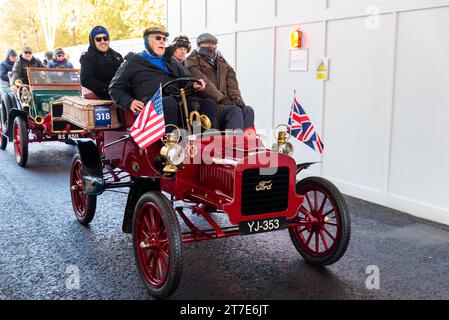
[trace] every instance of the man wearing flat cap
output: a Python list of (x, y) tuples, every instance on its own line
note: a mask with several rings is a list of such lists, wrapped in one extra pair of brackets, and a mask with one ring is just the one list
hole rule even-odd
[[(145, 49), (139, 53), (129, 53), (125, 58), (125, 62), (120, 66), (109, 87), (109, 92), (113, 102), (122, 108), (130, 110), (135, 113), (139, 112), (151, 98), (159, 88), (163, 84), (180, 77), (191, 77), (190, 72), (184, 67), (174, 60), (165, 56), (166, 44), (167, 38), (169, 34), (163, 28), (153, 27), (145, 30), (143, 34)], [(180, 114), (178, 102), (174, 97), (166, 96), (162, 98), (165, 123), (179, 125)], [(210, 119), (214, 119), (217, 107), (215, 102), (211, 99), (199, 99), (199, 112), (207, 115)], [(204, 82), (200, 79), (202, 84), (195, 83), (193, 86), (195, 90), (204, 90), (205, 86)], [(166, 131), (172, 131), (173, 127), (168, 127)]]
[(203, 33), (197, 37), (197, 47), (189, 56), (185, 61), (185, 65), (193, 75), (195, 77), (204, 79), (207, 87), (202, 93), (216, 101), (219, 105), (218, 118), (218, 124), (220, 129), (250, 129), (254, 128), (254, 110), (243, 101), (234, 69), (231, 66), (217, 49), (218, 39), (213, 35), (209, 33)]
[(14, 64), (12, 71), (12, 77), (11, 81), (13, 85), (12, 87), (14, 91), (16, 88), (14, 85), (15, 80), (20, 79), (25, 84), (29, 84), (27, 73), (27, 68), (32, 67), (41, 68), (45, 67), (41, 61), (37, 58), (32, 55), (33, 51), (30, 46), (23, 47), (19, 58)]

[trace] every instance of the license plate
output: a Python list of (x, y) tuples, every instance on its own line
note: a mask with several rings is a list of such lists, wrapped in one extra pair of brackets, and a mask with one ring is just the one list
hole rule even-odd
[(275, 231), (287, 228), (286, 227), (286, 217), (278, 217), (276, 218), (272, 218), (256, 220), (247, 221), (239, 223), (239, 231), (240, 235), (246, 235), (258, 233)]
[(79, 134), (58, 134), (58, 140), (60, 140), (75, 139), (79, 138)]
[(111, 126), (111, 115), (110, 108), (106, 106), (95, 106), (94, 112), (95, 114), (95, 127), (98, 128), (107, 128)]

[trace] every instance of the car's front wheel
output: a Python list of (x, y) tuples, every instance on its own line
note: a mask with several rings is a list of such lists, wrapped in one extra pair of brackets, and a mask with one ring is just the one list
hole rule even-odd
[(341, 258), (345, 252), (348, 246), (350, 238), (350, 218), (346, 203), (342, 195), (334, 184), (324, 178), (318, 177), (309, 177), (297, 182), (296, 187), (297, 194), (304, 195), (304, 201), (298, 210), (298, 214), (292, 221), (300, 225), (289, 229), (290, 236), (294, 245), (303, 258), (309, 263), (322, 266), (333, 264)]
[(21, 117), (15, 117), (13, 127), (13, 135), (14, 149), (16, 157), (16, 161), (19, 166), (24, 167), (26, 166), (28, 158), (28, 130), (26, 126), (25, 120)]
[(72, 205), (75, 215), (78, 221), (83, 225), (87, 225), (91, 222), (94, 217), (96, 209), (96, 204), (97, 196), (88, 196), (84, 191), (83, 168), (83, 164), (80, 156), (77, 152), (74, 157), (72, 161), (71, 171), (70, 176), (70, 189)]
[(135, 258), (139, 273), (149, 293), (156, 298), (162, 299), (167, 297), (175, 291), (178, 286), (181, 277), (182, 269), (182, 243), (180, 226), (174, 210), (168, 199), (160, 192), (152, 191), (146, 193), (141, 196), (134, 210), (133, 223), (133, 245)]

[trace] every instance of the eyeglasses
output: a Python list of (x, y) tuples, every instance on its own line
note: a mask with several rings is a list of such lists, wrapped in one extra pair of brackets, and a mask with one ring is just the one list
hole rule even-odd
[(163, 36), (158, 35), (153, 37), (154, 38), (158, 41), (163, 40), (165, 43), (167, 39), (167, 38)]
[(108, 36), (104, 36), (102, 37), (95, 37), (95, 41), (97, 42), (101, 42), (101, 40), (105, 41), (105, 42), (109, 41), (109, 37)]
[(30, 51), (24, 51), (25, 54), (32, 54), (32, 52)]

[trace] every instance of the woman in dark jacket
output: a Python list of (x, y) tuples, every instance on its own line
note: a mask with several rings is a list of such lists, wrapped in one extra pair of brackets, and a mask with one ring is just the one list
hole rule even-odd
[(109, 33), (103, 26), (96, 26), (90, 31), (89, 40), (90, 45), (87, 52), (83, 53), (80, 59), (81, 69), (81, 82), (82, 86), (92, 91), (99, 99), (110, 99), (108, 92), (109, 85), (117, 70), (123, 61), (123, 58), (120, 54), (109, 47)]

